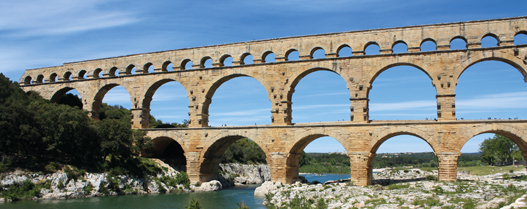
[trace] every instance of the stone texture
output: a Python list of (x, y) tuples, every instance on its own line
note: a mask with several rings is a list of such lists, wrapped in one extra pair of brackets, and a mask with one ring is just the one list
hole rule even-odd
[[(180, 82), (186, 90), (189, 101), (189, 129), (146, 130), (156, 144), (150, 152), (159, 152), (165, 149), (167, 139), (176, 141), (182, 146), (186, 160), (186, 169), (192, 182), (205, 182), (218, 179), (219, 157), (226, 149), (223, 145), (247, 136), (259, 145), (266, 154), (270, 167), (272, 180), (289, 183), (299, 180), (298, 171), (298, 161), (305, 146), (318, 137), (330, 136), (338, 140), (350, 155), (352, 180), (361, 185), (371, 184), (371, 161), (378, 147), (387, 139), (402, 134), (414, 135), (426, 141), (437, 154), (439, 162), (439, 179), (447, 181), (455, 180), (457, 155), (466, 141), (480, 133), (493, 133), (507, 136), (517, 143), (523, 152), (527, 153), (526, 120), (457, 120), (455, 112), (455, 90), (459, 78), (465, 69), (478, 62), (493, 60), (505, 62), (515, 67), (526, 79), (527, 45), (513, 46), (514, 35), (527, 31), (527, 17), (501, 19), (359, 31), (285, 38), (174, 50), (68, 63), (60, 66), (27, 70), (20, 80), (23, 90), (39, 92), (43, 97), (55, 102), (69, 90), (76, 89), (82, 99), (83, 107), (91, 117), (97, 119), (100, 106), (106, 92), (116, 86), (123, 86), (129, 92), (132, 105), (132, 128), (149, 128), (150, 103), (157, 88), (170, 81)], [(437, 120), (407, 121), (370, 121), (368, 95), (374, 81), (380, 73), (389, 68), (398, 65), (415, 66), (427, 74), (436, 90), (437, 108)], [(308, 74), (317, 70), (331, 71), (341, 76), (350, 91), (350, 121), (319, 123), (292, 124), (292, 98), (296, 85)], [(215, 92), (224, 82), (239, 76), (253, 77), (265, 87), (270, 102), (270, 125), (261, 125), (238, 127), (208, 127), (209, 107)], [(450, 40), (456, 37), (467, 39), (468, 50), (449, 50)], [(498, 39), (498, 47), (480, 48), (481, 38), (493, 33)], [(364, 55), (364, 49), (372, 42), (379, 43), (381, 55)], [(437, 45), (437, 51), (420, 52), (420, 45), (425, 40), (433, 40)], [(392, 54), (392, 45), (402, 41), (407, 44), (409, 53)], [(348, 45), (354, 50), (352, 57), (338, 57), (338, 50)], [(320, 47), (326, 51), (326, 59), (313, 59), (311, 52)], [(288, 62), (286, 54), (292, 49), (298, 50), (301, 60)], [(278, 59), (276, 63), (264, 63), (271, 49)], [(244, 64), (243, 59), (250, 54), (254, 57), (254, 64)], [(233, 58), (233, 66), (224, 66), (222, 62), (228, 56)], [(213, 68), (205, 68), (203, 62), (210, 57), (213, 62)], [(183, 69), (188, 60), (194, 62), (193, 70)], [(156, 68), (155, 73), (144, 71), (152, 65)], [(130, 74), (135, 66), (137, 74)], [(123, 73), (115, 76), (116, 69)], [(166, 69), (172, 63), (174, 69)]]

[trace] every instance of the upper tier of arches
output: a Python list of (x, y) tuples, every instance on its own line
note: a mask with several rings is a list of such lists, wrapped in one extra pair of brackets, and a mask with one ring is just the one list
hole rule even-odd
[(481, 39), (492, 38), (496, 40), (497, 46), (507, 46), (514, 45), (514, 40), (518, 34), (527, 34), (527, 16), (503, 19), (442, 24), (347, 32), (266, 40), (193, 48), (166, 51), (70, 63), (66, 63), (62, 66), (27, 70), (19, 82), (24, 85), (58, 82), (66, 82), (75, 80), (96, 79), (171, 71), (223, 67), (249, 64), (247, 57), (253, 57), (252, 64), (289, 61), (288, 56), (293, 51), (298, 51), (300, 60), (319, 59), (325, 59), (313, 56), (316, 51), (324, 51), (326, 59), (339, 57), (341, 49), (351, 49), (352, 56), (364, 56), (367, 46), (378, 45), (380, 54), (390, 54), (394, 53), (394, 47), (404, 45), (405, 51), (398, 53), (411, 53), (431, 50), (422, 50), (422, 44), (426, 42), (433, 42), (437, 51), (450, 50), (451, 42), (460, 39), (465, 42), (465, 49), (481, 48)]

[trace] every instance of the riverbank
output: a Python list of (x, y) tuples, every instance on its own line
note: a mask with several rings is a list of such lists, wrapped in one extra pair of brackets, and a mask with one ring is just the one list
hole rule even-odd
[[(485, 176), (477, 176), (459, 172), (457, 182), (442, 182), (427, 179), (437, 178), (437, 171), (429, 172), (416, 169), (395, 171), (387, 170), (373, 174), (374, 184), (366, 187), (353, 186), (353, 182), (346, 182), (331, 184), (304, 184), (298, 183), (290, 185), (272, 182), (267, 182), (255, 190), (255, 196), (262, 196), (266, 198), (263, 203), (265, 205), (279, 207), (298, 205), (314, 208), (323, 205), (329, 208), (354, 208), (369, 207), (392, 208), (409, 208), (432, 207), (436, 206), (448, 208), (491, 208), (507, 206), (515, 201), (527, 192), (527, 180), (522, 176), (526, 172), (508, 173), (501, 173)], [(514, 204), (522, 204), (521, 200)]]
[(270, 180), (270, 170), (268, 165), (254, 165), (224, 164), (220, 165), (221, 173), (224, 178), (220, 178), (220, 181), (215, 180), (207, 182), (202, 182), (191, 185), (186, 174), (187, 173), (177, 171), (168, 165), (159, 160), (153, 159), (161, 169), (156, 175), (143, 178), (121, 175), (112, 176), (106, 173), (84, 173), (77, 176), (68, 175), (65, 171), (59, 171), (55, 173), (47, 174), (24, 172), (19, 171), (0, 175), (0, 188), (2, 191), (2, 197), (0, 197), (0, 203), (21, 199), (30, 200), (39, 200), (70, 199), (122, 195), (170, 193), (175, 192), (207, 192), (220, 190), (231, 186), (247, 184), (259, 184), (264, 182)]

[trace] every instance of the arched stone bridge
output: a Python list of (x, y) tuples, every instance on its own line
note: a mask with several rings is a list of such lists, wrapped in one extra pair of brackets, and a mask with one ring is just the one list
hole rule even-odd
[[(322, 136), (330, 136), (338, 140), (344, 146), (351, 158), (352, 178), (361, 185), (371, 184), (371, 162), (379, 145), (388, 138), (401, 134), (414, 135), (428, 142), (439, 158), (440, 180), (456, 180), (457, 158), (464, 143), (473, 136), (483, 133), (498, 133), (509, 137), (519, 145), (525, 156), (527, 152), (526, 136), (524, 132), (527, 122), (523, 120), (456, 120), (455, 103), (455, 88), (463, 71), (476, 63), (489, 60), (505, 62), (514, 67), (527, 79), (527, 45), (514, 45), (514, 37), (519, 34), (527, 34), (527, 17), (403, 27), (294, 37), (174, 50), (68, 63), (59, 66), (27, 70), (20, 80), (21, 86), (25, 91), (37, 91), (44, 97), (56, 102), (69, 90), (76, 89), (82, 98), (84, 109), (97, 120), (101, 103), (106, 93), (115, 86), (123, 86), (130, 93), (132, 105), (132, 127), (146, 129), (156, 142), (156, 151), (162, 152), (169, 143), (175, 140), (185, 152), (186, 166), (192, 181), (203, 181), (215, 178), (219, 157), (233, 141), (245, 136), (258, 143), (267, 154), (267, 161), (271, 164), (273, 180), (291, 183), (298, 175), (298, 159), (303, 148), (311, 141)], [(414, 66), (427, 74), (436, 90), (437, 106), (437, 121), (395, 121), (373, 122), (369, 120), (369, 92), (376, 77), (386, 69), (400, 65)], [(320, 70), (338, 73), (345, 81), (350, 93), (350, 120), (343, 122), (292, 124), (292, 97), (296, 84), (308, 74)], [(209, 106), (217, 88), (227, 81), (238, 76), (247, 76), (257, 79), (265, 88), (272, 105), (269, 109), (271, 126), (220, 127), (208, 127)], [(178, 81), (186, 89), (189, 102), (189, 128), (164, 130), (148, 129), (151, 98), (158, 88), (169, 81)], [(466, 41), (466, 49), (450, 50), (450, 42), (456, 38)], [(481, 48), (481, 39), (492, 36), (499, 44), (495, 47)], [(429, 40), (437, 46), (435, 51), (421, 52), (421, 45)], [(380, 49), (378, 55), (368, 55), (364, 52), (369, 45), (377, 45)], [(406, 44), (407, 52), (393, 54), (393, 47), (398, 44)], [(341, 49), (351, 47), (353, 55), (348, 57), (338, 57)], [(313, 60), (313, 53), (320, 49), (325, 50), (325, 58)], [(298, 51), (300, 60), (289, 61), (289, 53)], [(269, 62), (268, 56), (273, 53), (277, 56), (273, 62)], [(232, 66), (225, 66), (227, 58), (233, 58)], [(253, 57), (253, 64), (248, 64), (249, 54)], [(212, 67), (207, 68), (205, 63), (212, 61)]]

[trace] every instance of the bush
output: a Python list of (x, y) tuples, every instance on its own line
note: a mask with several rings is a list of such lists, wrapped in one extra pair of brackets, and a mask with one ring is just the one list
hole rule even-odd
[(433, 175), (428, 175), (424, 178), (426, 178), (426, 180), (436, 181), (437, 180), (437, 176)]
[(8, 190), (1, 191), (0, 196), (14, 201), (19, 200), (28, 200), (32, 199), (32, 198), (40, 195), (40, 190), (46, 186), (44, 185), (37, 185), (33, 184), (30, 180), (26, 180), (21, 184), (15, 183), (9, 186)]
[(505, 180), (509, 180), (512, 178), (509, 176), (510, 175), (506, 173), (502, 175), (502, 179)]
[(89, 181), (87, 185), (87, 187), (86, 185), (83, 189), (85, 193), (86, 194), (90, 194), (93, 189), (93, 187), (91, 183)]
[(199, 203), (199, 201), (198, 201), (193, 198), (192, 199), (189, 204), (189, 206), (185, 206), (186, 209), (201, 209), (201, 205)]
[(182, 184), (185, 188), (189, 188), (190, 184), (190, 179), (189, 181), (188, 174), (185, 172), (181, 172), (177, 174), (175, 179), (175, 183), (178, 184)]

